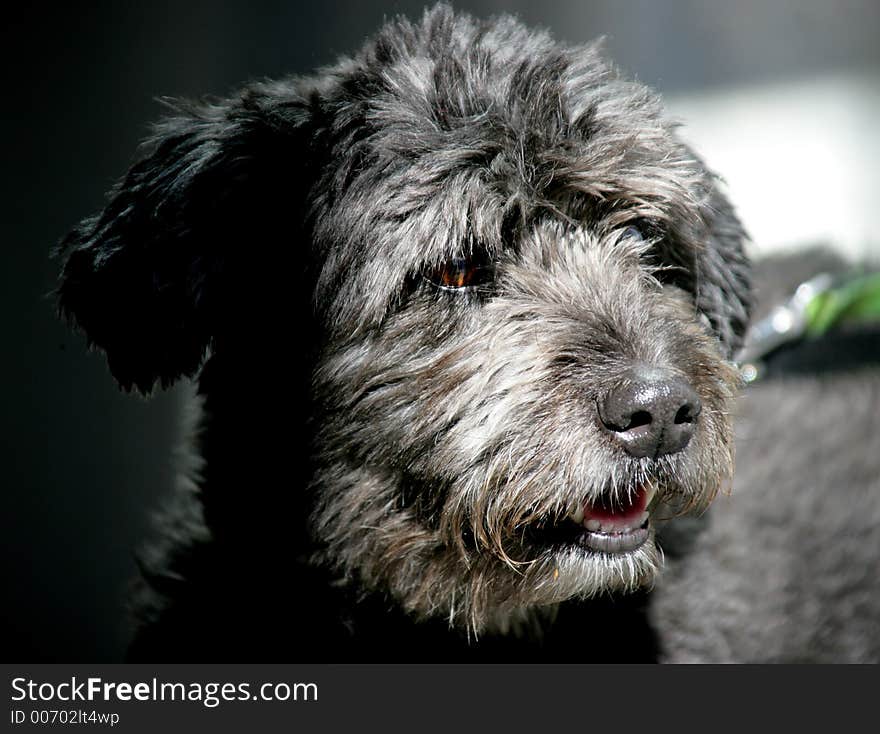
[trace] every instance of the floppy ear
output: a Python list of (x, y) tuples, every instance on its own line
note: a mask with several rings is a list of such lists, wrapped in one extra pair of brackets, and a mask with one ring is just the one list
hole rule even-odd
[(268, 260), (266, 249), (279, 243), (273, 234), (280, 225), (280, 213), (291, 222), (291, 202), (302, 201), (306, 105), (290, 84), (252, 86), (236, 98), (212, 104), (186, 105), (172, 103), (173, 115), (157, 126), (144, 154), (111, 193), (104, 211), (83, 221), (59, 243), (57, 254), (64, 260), (57, 295), (59, 312), (86, 333), (90, 344), (105, 351), (111, 372), (122, 387), (148, 393), (158, 379), (164, 387), (182, 375), (193, 375), (219, 333), (231, 307), (231, 274), (246, 258)]
[(711, 180), (709, 193), (704, 204), (702, 220), (706, 228), (705, 232), (697, 234), (701, 245), (696, 257), (696, 305), (707, 315), (720, 339), (728, 358), (732, 358), (742, 345), (752, 306), (750, 268), (744, 249), (746, 234), (726, 196), (719, 189), (716, 181)]

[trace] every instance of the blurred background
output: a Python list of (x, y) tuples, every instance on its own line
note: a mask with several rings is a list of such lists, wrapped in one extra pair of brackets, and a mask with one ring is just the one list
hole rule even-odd
[[(181, 387), (145, 400), (117, 393), (102, 357), (86, 353), (83, 340), (56, 321), (50, 298), (58, 265), (49, 259), (49, 249), (76, 221), (102, 207), (104, 193), (132, 160), (138, 142), (161, 112), (155, 97), (224, 94), (248, 79), (303, 73), (353, 50), (390, 15), (420, 15), (425, 2), (360, 0), (209, 2), (180, 3), (157, 0), (141, 7), (115, 2), (69, 3), (56, 9), (37, 3), (27, 10), (4, 11), (3, 178), (4, 235), (0, 271), (0, 327), (6, 336), (0, 368), (0, 482), (3, 505), (1, 536), (4, 590), (3, 651), (9, 662), (44, 661), (93, 662), (119, 660), (123, 650), (122, 604), (126, 583), (134, 571), (133, 552), (148, 534), (149, 513), (172, 482)], [(874, 0), (571, 0), (536, 3), (523, 0), (461, 0), (454, 5), (480, 15), (513, 11), (529, 24), (545, 26), (560, 40), (578, 44), (604, 34), (609, 54), (622, 68), (662, 92), (672, 113), (684, 122), (683, 135), (723, 177), (759, 252), (829, 242), (852, 258), (878, 257), (880, 184), (880, 4)]]

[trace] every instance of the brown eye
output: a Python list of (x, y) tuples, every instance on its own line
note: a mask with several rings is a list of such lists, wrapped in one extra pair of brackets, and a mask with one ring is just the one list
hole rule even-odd
[(465, 258), (453, 258), (444, 262), (429, 272), (426, 276), (431, 283), (441, 288), (451, 290), (460, 290), (477, 286), (490, 282), (493, 276), (491, 264), (486, 257), (473, 256)]

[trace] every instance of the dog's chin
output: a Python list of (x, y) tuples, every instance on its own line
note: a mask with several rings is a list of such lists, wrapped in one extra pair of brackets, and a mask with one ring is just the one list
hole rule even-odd
[[(572, 598), (589, 598), (606, 593), (631, 592), (652, 582), (660, 568), (662, 557), (655, 543), (653, 523), (648, 519), (636, 532), (621, 534), (592, 534), (587, 532), (574, 542), (555, 546), (543, 566), (548, 578), (541, 587), (552, 594), (556, 602)], [(593, 544), (607, 545), (615, 550), (596, 550)]]
[(652, 585), (662, 565), (662, 554), (656, 544), (653, 524), (650, 520), (646, 523), (644, 540), (632, 549), (611, 552), (594, 550), (582, 542), (560, 543), (545, 549), (540, 558), (532, 563), (522, 574), (515, 593), (507, 596), (496, 607), (489, 604), (478, 631), (495, 634), (516, 634), (518, 630), (529, 628), (527, 623), (552, 615), (560, 603), (576, 600), (586, 600), (606, 595), (628, 594)]
[(528, 608), (538, 613), (562, 602), (575, 599), (582, 600), (608, 594), (627, 594), (652, 584), (662, 565), (662, 554), (655, 542), (655, 510), (660, 505), (656, 483), (645, 483), (631, 492), (615, 496), (607, 493), (585, 500), (579, 507), (562, 518), (535, 523), (520, 537), (521, 549), (529, 560), (519, 567), (516, 594), (499, 596), (505, 599), (487, 617), (486, 630), (506, 631)]
[(556, 603), (572, 599), (586, 599), (610, 593), (630, 593), (653, 582), (662, 564), (662, 555), (655, 542), (654, 521), (649, 517), (635, 525), (614, 531), (590, 530), (572, 523), (554, 530), (553, 537), (540, 552), (536, 546), (537, 560), (531, 564), (522, 581), (523, 602), (538, 604)]
[(520, 619), (544, 615), (564, 601), (589, 599), (610, 594), (627, 594), (652, 585), (662, 566), (662, 554), (655, 541), (654, 488), (643, 487), (617, 502), (605, 501), (585, 501), (584, 507), (556, 522), (542, 523), (528, 529), (521, 541), (529, 559), (514, 572), (516, 590), (512, 595), (508, 589), (498, 595), (498, 605), (488, 604), (483, 631), (507, 633), (516, 629)]

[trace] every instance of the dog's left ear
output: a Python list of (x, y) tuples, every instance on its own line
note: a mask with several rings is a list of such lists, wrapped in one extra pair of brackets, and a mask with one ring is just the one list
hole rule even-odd
[(696, 258), (696, 304), (708, 317), (724, 348), (726, 357), (732, 358), (741, 347), (752, 307), (750, 265), (743, 248), (747, 237), (728, 199), (720, 190), (716, 181), (711, 179), (709, 192), (703, 207), (702, 224), (706, 231), (695, 233), (699, 246)]
[[(59, 312), (85, 332), (91, 344), (105, 351), (111, 372), (122, 387), (149, 393), (158, 379), (163, 386), (196, 372), (230, 310), (236, 308), (236, 277), (241, 281), (243, 263), (258, 261), (270, 268), (274, 248), (294, 246), (296, 211), (302, 201), (306, 164), (308, 105), (292, 86), (254, 86), (234, 99), (212, 104), (173, 105), (173, 115), (159, 124), (146, 152), (111, 193), (104, 211), (82, 222), (62, 240), (57, 252), (64, 262), (57, 294)], [(290, 236), (281, 240), (282, 220), (286, 220)]]

